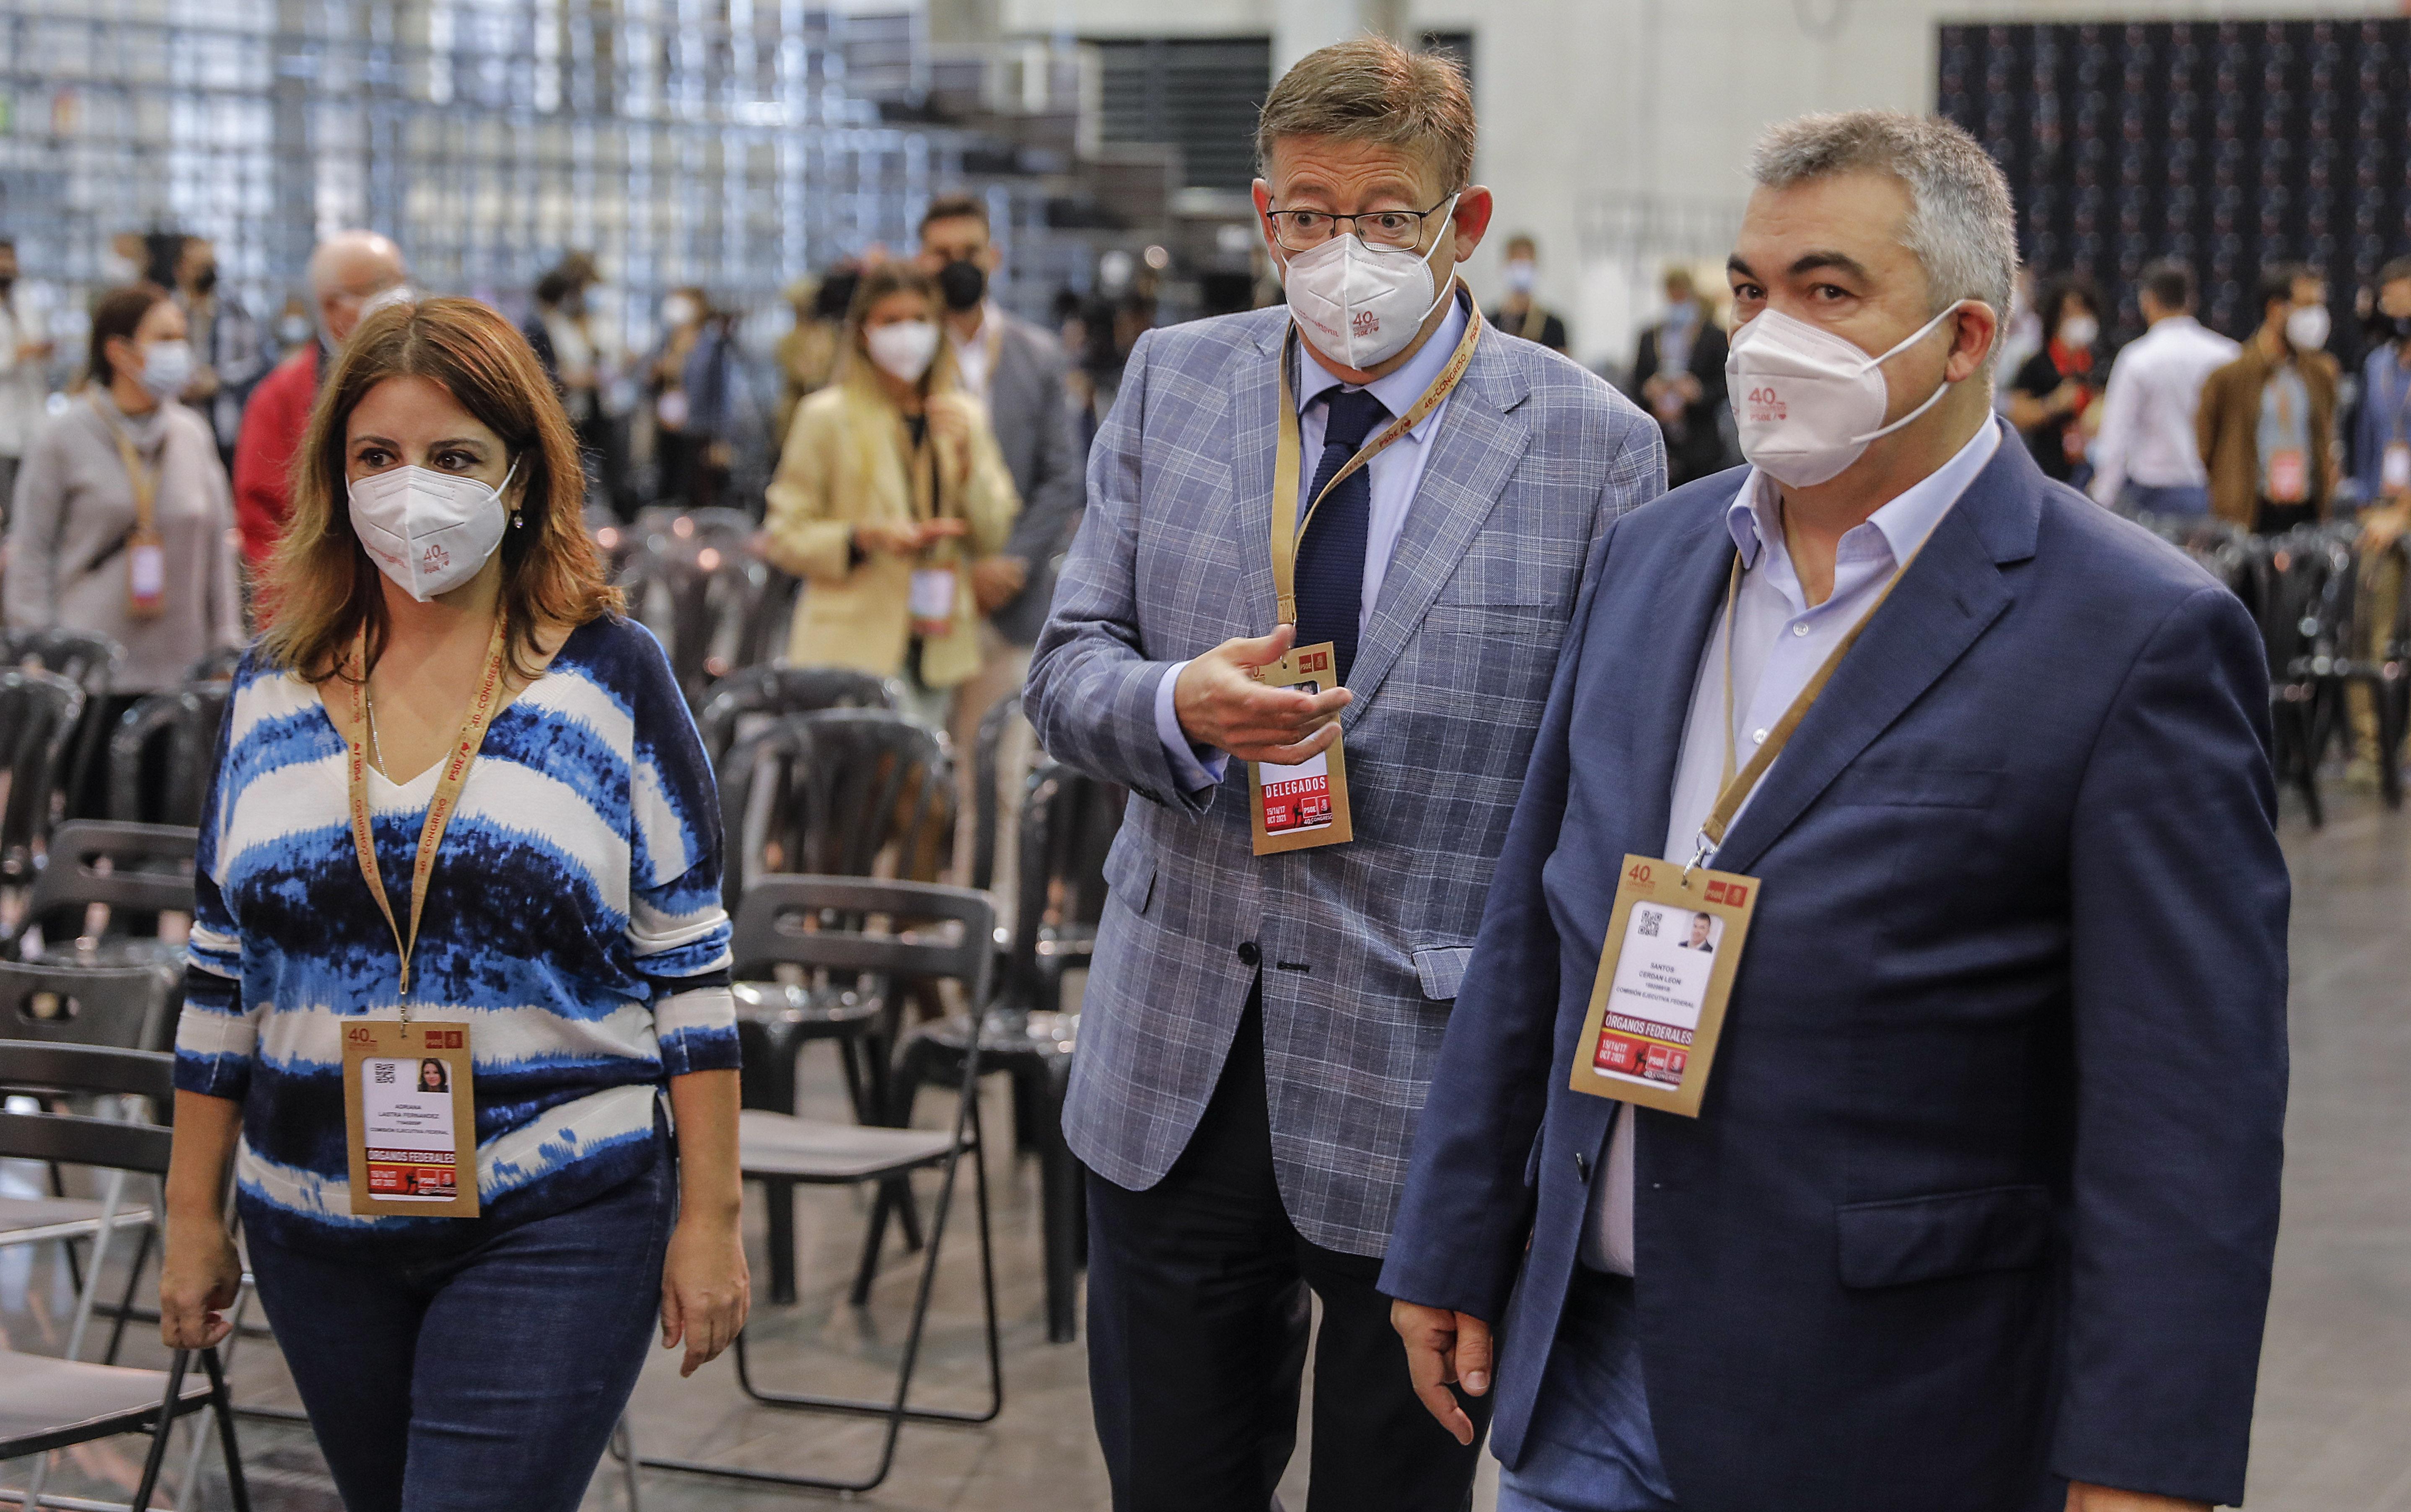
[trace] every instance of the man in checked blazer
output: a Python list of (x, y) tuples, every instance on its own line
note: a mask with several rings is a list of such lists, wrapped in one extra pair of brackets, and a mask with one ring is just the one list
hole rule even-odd
[[(1118, 1507), (1124, 1512), (1264, 1512), (1293, 1448), (1309, 1287), (1323, 1306), (1316, 1371), (1310, 1512), (1452, 1510), (1467, 1505), (1475, 1460), (1417, 1405), (1376, 1281), (1419, 1112), (1572, 607), (1606, 527), (1664, 487), (1658, 428), (1593, 375), (1536, 345), (1486, 329), (1446, 401), (1330, 492), (1299, 542), (1297, 644), (1335, 641), (1339, 685), (1309, 695), (1249, 680), (1293, 642), (1278, 619), (1270, 537), (1282, 364), (1297, 407), (1304, 496), (1427, 394), (1476, 316), (1454, 272), (1490, 223), (1491, 196), (1469, 182), (1474, 119), (1455, 66), (1369, 36), (1310, 54), (1276, 85), (1264, 108), (1255, 202), (1300, 322), (1273, 309), (1149, 332), (1137, 345), (1090, 461), (1088, 508), (1035, 655), (1026, 702), (1045, 750), (1136, 794), (1105, 866), (1111, 895), (1099, 933), (1065, 1120), (1071, 1145), (1089, 1168), (1091, 1398)], [(1323, 748), (1343, 730), (1353, 840), (1260, 858), (1252, 852), (1248, 760), (1294, 763)], [(1337, 298), (1333, 262), (1352, 265)]]

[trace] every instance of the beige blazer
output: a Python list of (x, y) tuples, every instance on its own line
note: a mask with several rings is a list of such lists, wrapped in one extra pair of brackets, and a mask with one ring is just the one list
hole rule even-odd
[[(933, 506), (918, 501), (905, 464), (912, 445), (903, 418), (861, 363), (849, 363), (843, 376), (799, 403), (767, 494), (767, 555), (776, 564), (806, 580), (791, 628), (788, 659), (797, 665), (846, 665), (886, 677), (901, 672), (913, 632), (909, 594), (914, 561), (872, 552), (855, 564), (848, 541), (855, 523), (913, 520)], [(981, 658), (968, 563), (1001, 550), (1020, 506), (983, 408), (970, 396), (947, 390), (929, 397), (931, 410), (953, 408), (968, 419), (968, 444), (950, 443), (931, 430), (940, 472), (934, 511), (967, 520), (970, 532), (958, 543), (941, 543), (931, 565), (951, 565), (957, 576), (952, 629), (924, 643), (921, 679), (931, 688), (955, 687), (977, 671)]]

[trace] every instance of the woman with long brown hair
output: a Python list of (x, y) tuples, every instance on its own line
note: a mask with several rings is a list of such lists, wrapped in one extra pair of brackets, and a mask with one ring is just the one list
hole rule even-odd
[(890, 262), (864, 272), (853, 298), (839, 378), (799, 404), (772, 484), (762, 549), (767, 560), (809, 581), (793, 621), (788, 656), (796, 664), (843, 665), (903, 679), (915, 695), (914, 714), (943, 729), (952, 692), (977, 671), (982, 656), (969, 566), (1001, 550), (1020, 505), (981, 404), (958, 388), (937, 319), (942, 304), (933, 279), (912, 265)]
[(483, 304), (451, 298), (394, 305), (363, 320), (320, 395), (296, 467), (295, 516), (268, 574), (274, 625), (239, 671), (200, 842), (162, 1285), (163, 1332), (170, 1346), (199, 1347), (224, 1336), (241, 1267), (220, 1218), (229, 1164), (260, 1295), (348, 1509), (574, 1509), (636, 1380), (654, 1317), (693, 1371), (733, 1339), (748, 1306), (736, 1154), (737, 1069), (717, 804), (704, 751), (658, 643), (624, 617), (581, 524), (584, 482), (571, 426), (524, 337)]

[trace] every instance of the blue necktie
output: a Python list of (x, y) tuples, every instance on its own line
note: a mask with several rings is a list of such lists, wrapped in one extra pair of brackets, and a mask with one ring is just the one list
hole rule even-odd
[[(1299, 546), (1294, 580), (1298, 609), (1297, 645), (1332, 642), (1335, 649), (1337, 681), (1344, 684), (1352, 669), (1357, 644), (1370, 521), (1370, 464), (1348, 475), (1315, 510)], [(1324, 446), (1306, 500), (1310, 503), (1390, 414), (1369, 391), (1334, 388), (1325, 393), (1328, 406)]]

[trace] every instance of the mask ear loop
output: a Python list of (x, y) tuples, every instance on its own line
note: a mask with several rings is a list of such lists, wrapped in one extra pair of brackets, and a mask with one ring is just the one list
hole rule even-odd
[[(1453, 276), (1444, 285), (1435, 279), (1437, 289), (1435, 297), (1419, 317), (1417, 322), (1418, 329), (1454, 291), (1454, 280)], [(1461, 190), (1452, 195), (1446, 208), (1442, 211), (1443, 238), (1453, 233), (1454, 211), (1463, 194)], [(1433, 248), (1417, 260), (1427, 269), (1439, 249), (1440, 241), (1436, 240)]]
[[(1899, 419), (1863, 435), (1852, 438), (1851, 444), (1862, 446), (1896, 431), (1912, 423), (1936, 405), (1952, 386), (1952, 382), (1946, 377), (1924, 401)], [(1956, 314), (1968, 301), (1961, 299), (1939, 313), (1924, 326), (1885, 353), (1869, 360), (1867, 368), (1876, 368), (1923, 339), (1946, 319)]]

